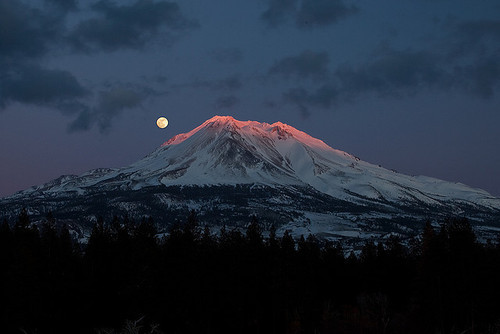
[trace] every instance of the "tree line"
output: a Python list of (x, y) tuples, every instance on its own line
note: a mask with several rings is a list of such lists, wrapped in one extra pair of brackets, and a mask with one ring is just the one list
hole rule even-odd
[(58, 225), (51, 213), (38, 228), (31, 223), (24, 209), (15, 222), (3, 221), (0, 231), (1, 290), (0, 332), (27, 333), (364, 333), (500, 333), (500, 246), (496, 243), (478, 243), (467, 219), (446, 220), (436, 229), (428, 221), (422, 234), (406, 245), (393, 235), (382, 242), (367, 241), (359, 254), (346, 252), (340, 244), (320, 241), (311, 235), (296, 240), (287, 231), (279, 237), (273, 227), (263, 236), (264, 231), (255, 216), (244, 231), (224, 227), (216, 236), (208, 227), (199, 225), (193, 211), (184, 222), (175, 224), (165, 236), (160, 237), (153, 219), (145, 218), (137, 222), (126, 217), (116, 217), (110, 222), (98, 219), (86, 244), (77, 244), (66, 227)]

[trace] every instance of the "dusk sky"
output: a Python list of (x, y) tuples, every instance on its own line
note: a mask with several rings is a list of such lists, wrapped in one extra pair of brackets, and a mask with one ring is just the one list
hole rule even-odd
[[(500, 197), (500, 2), (496, 0), (384, 0), (262, 0), (106, 1), (48, 0), (42, 1), (0, 0), (0, 197), (46, 182), (64, 174), (79, 174), (97, 167), (122, 167), (141, 159), (176, 134), (189, 131), (215, 115), (230, 115), (239, 120), (252, 120), (270, 123), (281, 121), (324, 141), (331, 147), (348, 152), (366, 161), (410, 175), (425, 175), (482, 188)], [(168, 118), (169, 126), (159, 130), (155, 121), (160, 115)]]

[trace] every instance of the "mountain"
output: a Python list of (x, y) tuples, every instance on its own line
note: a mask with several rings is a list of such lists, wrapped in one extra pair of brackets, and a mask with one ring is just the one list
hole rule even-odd
[(359, 237), (382, 237), (388, 233), (407, 235), (417, 233), (426, 219), (438, 221), (451, 216), (465, 216), (471, 219), (476, 227), (485, 237), (498, 231), (500, 220), (500, 199), (482, 190), (423, 176), (407, 176), (363, 161), (348, 153), (331, 148), (322, 141), (281, 122), (270, 124), (251, 121), (239, 121), (229, 116), (215, 116), (189, 132), (174, 136), (149, 155), (129, 166), (117, 169), (96, 169), (79, 176), (71, 175), (62, 176), (48, 183), (25, 190), (0, 200), (2, 214), (11, 219), (26, 205), (33, 217), (42, 217), (49, 211), (62, 220), (81, 226), (87, 226), (99, 216), (128, 215), (135, 217), (151, 215), (163, 226), (185, 218), (189, 210), (196, 209), (200, 222), (218, 226), (241, 226), (249, 222), (249, 216), (256, 215), (263, 224), (277, 224), (278, 231), (291, 230), (295, 235), (313, 233), (320, 237), (331, 239)]

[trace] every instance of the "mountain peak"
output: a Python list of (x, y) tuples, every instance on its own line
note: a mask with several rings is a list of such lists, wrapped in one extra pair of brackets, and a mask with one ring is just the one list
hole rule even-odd
[(217, 128), (217, 129), (226, 127), (229, 129), (238, 129), (246, 125), (251, 121), (246, 122), (237, 120), (231, 116), (219, 116), (217, 115), (213, 117), (206, 121), (201, 125), (202, 127)]
[(176, 135), (160, 146), (167, 146), (180, 144), (190, 137), (204, 129), (211, 131), (224, 131), (226, 130), (243, 134), (257, 136), (270, 136), (280, 140), (290, 138), (294, 138), (306, 145), (322, 149), (335, 151), (342, 154), (347, 154), (330, 147), (322, 141), (311, 136), (289, 125), (279, 121), (272, 124), (254, 121), (240, 121), (231, 116), (220, 116), (216, 115), (189, 132)]
[(245, 122), (239, 121), (235, 119), (231, 116), (219, 116), (217, 115), (207, 120), (199, 126), (192, 130), (186, 133), (183, 133), (176, 135), (160, 146), (176, 145), (181, 143), (196, 133), (203, 129), (210, 128), (219, 128), (230, 125), (233, 128), (239, 128), (244, 125)]
[(222, 116), (216, 115), (206, 121), (204, 122), (207, 123), (217, 123), (215, 122), (222, 123), (233, 122), (237, 122), (237, 121), (234, 117), (230, 116)]

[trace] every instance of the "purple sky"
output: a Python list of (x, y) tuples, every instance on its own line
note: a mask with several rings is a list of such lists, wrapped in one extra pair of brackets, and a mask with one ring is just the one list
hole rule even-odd
[[(0, 197), (50, 180), (64, 174), (79, 174), (96, 167), (121, 167), (137, 161), (176, 134), (189, 131), (214, 115), (230, 115), (240, 120), (281, 121), (369, 162), (412, 175), (425, 175), (482, 188), (500, 197), (500, 4), (497, 0), (465, 1), (437, 0), (390, 0), (384, 1), (300, 0), (164, 1), (158, 0), (104, 1), (51, 0), (25, 1), (0, 0)], [(155, 123), (159, 116), (168, 117), (170, 124), (166, 129), (160, 130)]]

